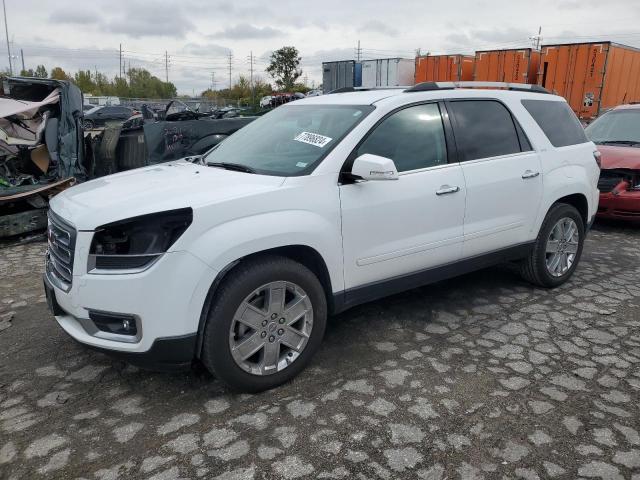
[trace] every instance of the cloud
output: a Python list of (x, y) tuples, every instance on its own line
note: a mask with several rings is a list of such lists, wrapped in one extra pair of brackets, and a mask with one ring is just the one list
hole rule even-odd
[(60, 24), (80, 24), (78, 25), (94, 24), (98, 22), (98, 16), (86, 11), (77, 11), (66, 9), (64, 10), (56, 10), (50, 15), (49, 20), (50, 22)]
[(260, 27), (245, 23), (241, 23), (231, 27), (229, 27), (219, 32), (212, 35), (214, 37), (222, 37), (235, 40), (254, 39), (264, 39), (284, 36), (286, 33), (268, 26)]
[(358, 31), (373, 34), (383, 34), (389, 36), (396, 36), (400, 33), (397, 29), (381, 21), (377, 20), (369, 20), (360, 27)]
[(202, 44), (192, 43), (188, 43), (181, 49), (180, 53), (197, 56), (210, 56), (208, 57), (217, 56), (226, 56), (231, 50), (230, 48), (217, 44), (212, 43)]
[(164, 37), (183, 38), (189, 33), (195, 30), (195, 25), (185, 14), (184, 10), (177, 10), (169, 7), (163, 8), (156, 5), (152, 2), (135, 2), (119, 12), (116, 17), (103, 22), (102, 30), (106, 32), (124, 34), (132, 38), (153, 37)]
[(482, 29), (474, 29), (453, 33), (446, 35), (444, 44), (445, 50), (451, 53), (465, 51), (483, 50), (496, 48), (506, 48), (527, 47), (531, 45), (530, 38), (533, 33), (525, 29), (515, 28), (498, 28), (490, 30)]

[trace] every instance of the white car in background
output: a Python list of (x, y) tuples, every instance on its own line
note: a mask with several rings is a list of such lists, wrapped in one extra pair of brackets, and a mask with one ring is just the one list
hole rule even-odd
[(261, 98), (259, 104), (261, 108), (267, 108), (271, 106), (272, 96), (265, 96)]
[(51, 199), (45, 282), (48, 302), (60, 326), (77, 341), (139, 364), (166, 367), (187, 367), (196, 359), (235, 390), (260, 391), (288, 381), (304, 369), (321, 343), (328, 316), (368, 301), (505, 261), (519, 262), (524, 277), (537, 286), (551, 288), (567, 282), (578, 265), (586, 233), (598, 208), (598, 169), (596, 149), (565, 100), (531, 85), (473, 83), (484, 89), (458, 88), (470, 85), (424, 83), (410, 88), (344, 92), (303, 99), (281, 106), (234, 133), (203, 156), (116, 174), (74, 186)]

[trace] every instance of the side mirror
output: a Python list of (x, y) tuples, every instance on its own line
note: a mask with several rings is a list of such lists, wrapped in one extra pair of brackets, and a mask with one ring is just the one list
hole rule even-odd
[(398, 171), (392, 159), (372, 154), (363, 154), (355, 159), (351, 173), (355, 177), (364, 180), (398, 180)]

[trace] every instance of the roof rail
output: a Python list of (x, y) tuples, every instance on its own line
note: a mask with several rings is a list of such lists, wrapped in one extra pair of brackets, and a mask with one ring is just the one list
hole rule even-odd
[(381, 86), (377, 87), (343, 87), (330, 91), (328, 94), (340, 93), (359, 92), (381, 90), (396, 90), (400, 89), (402, 90), (406, 90), (407, 86)]
[(506, 89), (516, 91), (524, 91), (538, 93), (551, 94), (548, 90), (538, 85), (533, 85), (520, 83), (498, 82), (461, 81), (456, 81), (454, 82), (425, 82), (419, 83), (405, 90), (405, 92), (418, 92), (440, 90), (447, 90), (459, 88), (485, 88)]

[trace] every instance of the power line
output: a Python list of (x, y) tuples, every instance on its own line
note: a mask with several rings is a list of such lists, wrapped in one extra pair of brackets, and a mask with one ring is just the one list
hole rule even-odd
[(7, 45), (7, 50), (9, 66), (10, 75), (13, 75), (12, 64), (11, 54), (9, 41), (8, 26), (6, 10), (5, 0), (3, 0), (3, 9), (4, 17), (5, 29)]

